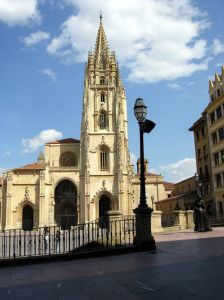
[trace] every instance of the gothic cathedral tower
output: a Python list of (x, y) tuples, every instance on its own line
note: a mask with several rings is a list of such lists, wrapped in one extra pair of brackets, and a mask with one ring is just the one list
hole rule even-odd
[(119, 211), (124, 215), (132, 215), (131, 178), (130, 158), (128, 146), (127, 112), (125, 91), (122, 82), (120, 78), (118, 65), (115, 58), (115, 53), (110, 51), (102, 22), (102, 16), (100, 16), (100, 22), (94, 51), (89, 53), (85, 73), (81, 134), (80, 155), (80, 222), (86, 222), (98, 219), (104, 216), (106, 211)]

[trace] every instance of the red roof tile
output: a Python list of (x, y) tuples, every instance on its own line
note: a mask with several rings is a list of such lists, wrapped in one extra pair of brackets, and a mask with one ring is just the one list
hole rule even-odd
[(75, 139), (71, 138), (67, 138), (65, 139), (59, 140), (46, 143), (47, 144), (60, 144), (75, 143), (80, 143), (80, 140)]
[(163, 182), (165, 189), (174, 189), (175, 185), (174, 183), (166, 182), (165, 181)]
[(43, 164), (35, 163), (31, 164), (28, 164), (21, 167), (12, 169), (13, 170), (43, 170), (45, 167)]
[[(157, 174), (152, 173), (147, 173), (144, 175), (149, 176), (162, 176)], [(138, 173), (136, 174), (134, 175), (138, 177), (140, 176), (140, 173)]]

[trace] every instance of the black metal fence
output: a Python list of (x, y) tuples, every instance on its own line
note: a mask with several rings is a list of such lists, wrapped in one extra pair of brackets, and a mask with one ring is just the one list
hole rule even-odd
[(224, 226), (224, 215), (218, 214), (214, 215), (208, 215), (208, 220), (210, 225), (213, 226)]
[(173, 214), (162, 214), (161, 217), (161, 221), (162, 227), (170, 227), (174, 226), (175, 222), (175, 215)]
[(25, 231), (21, 229), (7, 230), (0, 232), (0, 259), (11, 258), (50, 255), (56, 255), (72, 253), (78, 253), (86, 251), (105, 249), (116, 247), (126, 247), (133, 244), (133, 240), (135, 232), (135, 218), (125, 219), (107, 222), (106, 226), (102, 226), (101, 222), (92, 222), (75, 226), (71, 226), (70, 230), (62, 230), (61, 227), (52, 227), (38, 228), (31, 231)]

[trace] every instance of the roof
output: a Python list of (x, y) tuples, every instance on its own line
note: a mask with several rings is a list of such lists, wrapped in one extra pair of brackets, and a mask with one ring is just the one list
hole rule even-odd
[[(161, 176), (161, 174), (156, 174), (147, 172), (146, 174), (145, 172), (145, 176)], [(134, 175), (137, 177), (140, 176), (140, 172)]]
[(194, 124), (187, 130), (192, 131), (194, 131), (195, 127), (199, 125), (201, 123), (206, 122), (206, 120), (207, 120), (205, 115), (203, 114), (198, 120), (194, 122)]
[(44, 164), (34, 163), (32, 164), (28, 164), (21, 167), (12, 169), (13, 170), (41, 170), (45, 169), (45, 168)]
[(166, 181), (163, 182), (165, 189), (174, 189), (175, 185), (176, 184), (169, 182), (164, 182)]
[(46, 143), (47, 144), (65, 144), (76, 143), (80, 143), (80, 140), (79, 140), (72, 138), (68, 138), (60, 140), (59, 140)]

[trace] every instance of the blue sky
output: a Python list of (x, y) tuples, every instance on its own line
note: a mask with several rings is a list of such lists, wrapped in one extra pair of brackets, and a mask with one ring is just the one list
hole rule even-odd
[(129, 129), (129, 146), (133, 161), (138, 157), (139, 150), (138, 141), (138, 126), (133, 113), (134, 102), (137, 97), (143, 97), (148, 107), (148, 118), (158, 123), (151, 135), (145, 135), (145, 155), (149, 160), (150, 171), (163, 174), (167, 181), (176, 182), (193, 175), (195, 171), (195, 157), (193, 135), (188, 129), (198, 117), (209, 101), (208, 92), (208, 80), (214, 78), (214, 73), (221, 73), (221, 67), (224, 63), (224, 2), (220, 0), (213, 1), (209, 0), (122, 0), (5, 0), (0, 0), (0, 104), (1, 118), (0, 171), (36, 161), (37, 157), (45, 142), (60, 138), (73, 137), (79, 139), (81, 119), (84, 76), (84, 69), (88, 51), (94, 49), (95, 40), (99, 23), (99, 10), (103, 11), (103, 22), (111, 50), (115, 50), (127, 96)]

